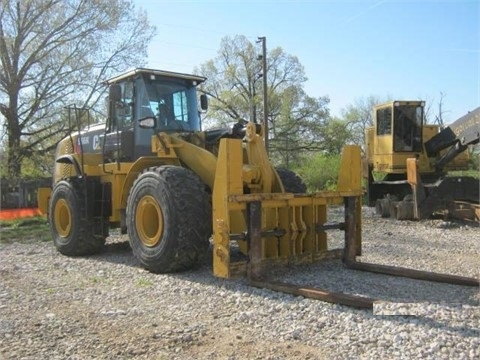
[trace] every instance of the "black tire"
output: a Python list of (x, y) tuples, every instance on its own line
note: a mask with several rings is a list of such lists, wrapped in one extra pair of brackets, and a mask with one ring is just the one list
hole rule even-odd
[(210, 197), (206, 190), (205, 186), (193, 172), (184, 168), (175, 166), (161, 166), (150, 168), (141, 173), (132, 186), (128, 199), (126, 212), (127, 218), (127, 229), (133, 253), (145, 268), (156, 273), (163, 273), (179, 271), (189, 269), (201, 260), (205, 259), (209, 246), (209, 241), (212, 231), (212, 226)]
[(277, 168), (276, 170), (278, 174), (286, 192), (289, 193), (307, 193), (307, 188), (305, 184), (301, 178), (294, 172), (290, 170), (283, 168)]
[(376, 214), (381, 216), (383, 218), (387, 218), (391, 216), (390, 209), (391, 211), (391, 204), (389, 199), (387, 198), (383, 198), (381, 199), (377, 199), (375, 204), (375, 208)]
[(78, 179), (72, 179), (70, 180), (63, 180), (57, 183), (54, 188), (51, 197), (49, 209), (49, 221), (55, 246), (60, 253), (70, 256), (78, 256), (96, 254), (104, 247), (107, 230), (102, 229), (101, 222), (99, 219), (93, 219), (89, 216), (85, 214), (86, 202), (82, 180)]

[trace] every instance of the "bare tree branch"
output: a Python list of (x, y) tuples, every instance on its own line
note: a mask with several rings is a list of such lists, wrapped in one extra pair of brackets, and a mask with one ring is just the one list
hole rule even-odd
[(136, 11), (132, 1), (124, 0), (97, 1), (93, 0), (3, 0), (0, 12), (0, 112), (5, 118), (6, 139), (6, 150), (10, 175), (15, 177), (20, 174), (22, 158), (28, 154), (36, 154), (35, 148), (40, 148), (43, 154), (53, 149), (60, 138), (70, 131), (61, 110), (68, 104), (75, 103), (91, 107), (96, 107), (104, 91), (102, 83), (106, 78), (135, 64), (141, 66), (146, 56), (147, 45), (156, 30), (149, 23), (145, 13)]

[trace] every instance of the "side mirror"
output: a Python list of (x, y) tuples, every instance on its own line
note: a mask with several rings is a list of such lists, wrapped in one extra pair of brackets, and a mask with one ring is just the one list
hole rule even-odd
[(155, 117), (148, 117), (138, 120), (139, 126), (141, 128), (152, 129), (156, 127), (156, 121)]
[(206, 94), (202, 94), (201, 96), (200, 94), (200, 101), (201, 109), (205, 111), (208, 109), (208, 98)]

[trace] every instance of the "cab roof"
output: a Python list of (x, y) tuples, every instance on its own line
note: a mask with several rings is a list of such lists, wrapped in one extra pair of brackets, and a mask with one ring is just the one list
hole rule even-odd
[(187, 80), (196, 81), (198, 84), (203, 82), (207, 79), (201, 76), (189, 74), (173, 72), (168, 71), (151, 69), (143, 68), (135, 68), (124, 73), (107, 80), (106, 83), (109, 85), (117, 82), (134, 76), (138, 74), (142, 74), (160, 76), (175, 78), (185, 79)]
[(411, 105), (414, 106), (423, 106), (425, 105), (425, 101), (421, 100), (392, 100), (387, 102), (375, 105), (374, 106), (375, 109), (384, 107), (399, 106)]

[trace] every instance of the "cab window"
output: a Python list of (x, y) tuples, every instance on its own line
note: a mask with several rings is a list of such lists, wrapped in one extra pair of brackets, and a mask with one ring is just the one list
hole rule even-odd
[(390, 135), (391, 133), (391, 127), (392, 111), (390, 107), (386, 107), (388, 108), (379, 109), (376, 111), (377, 127), (377, 135)]
[(394, 109), (394, 151), (399, 152), (420, 152), (422, 149), (422, 138), (423, 116), (423, 108), (420, 106), (415, 106), (410, 105), (406, 106), (396, 106)]

